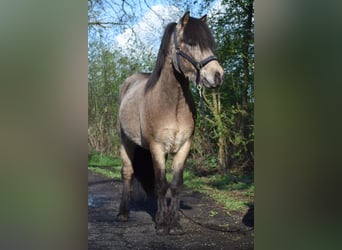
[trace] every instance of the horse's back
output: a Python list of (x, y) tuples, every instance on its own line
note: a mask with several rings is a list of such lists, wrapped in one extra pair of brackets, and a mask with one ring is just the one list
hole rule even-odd
[(142, 139), (140, 125), (140, 109), (142, 105), (144, 100), (145, 86), (148, 79), (150, 75), (149, 73), (136, 73), (127, 78), (123, 83), (120, 89), (119, 98), (120, 96), (120, 102), (118, 118), (120, 128), (121, 136), (125, 135), (131, 141), (140, 146), (142, 146)]

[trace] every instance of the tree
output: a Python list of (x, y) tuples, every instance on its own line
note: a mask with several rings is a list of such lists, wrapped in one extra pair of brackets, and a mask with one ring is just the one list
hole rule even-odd
[[(148, 52), (142, 53), (145, 57), (144, 62), (139, 59), (139, 55), (133, 52), (127, 53), (123, 53), (122, 51), (116, 50), (102, 42), (102, 38), (97, 41), (89, 43), (88, 62), (88, 141), (89, 151), (94, 151), (102, 153), (114, 154), (118, 154), (119, 141), (116, 129), (116, 118), (118, 110), (118, 106), (119, 88), (123, 81), (133, 72), (137, 72), (151, 68), (152, 61)], [(128, 57), (127, 54), (137, 55)]]
[[(228, 0), (224, 0), (216, 10), (213, 10), (213, 14), (210, 19), (210, 25), (215, 34), (218, 47), (217, 48), (216, 54), (225, 72), (225, 80), (222, 88), (218, 91), (206, 91), (203, 95), (208, 111), (206, 117), (208, 128), (205, 130), (210, 131), (210, 137), (214, 146), (218, 168), (223, 174), (229, 170), (248, 171), (253, 170), (254, 156), (253, 148), (254, 136), (253, 126), (254, 108), (254, 87), (253, 83), (254, 69), (254, 41), (253, 37), (254, 31), (254, 17), (253, 0), (247, 0), (236, 1)], [(202, 139), (196, 139), (202, 143), (209, 140)], [(205, 125), (200, 121), (200, 126)], [(211, 152), (207, 150), (207, 156)]]

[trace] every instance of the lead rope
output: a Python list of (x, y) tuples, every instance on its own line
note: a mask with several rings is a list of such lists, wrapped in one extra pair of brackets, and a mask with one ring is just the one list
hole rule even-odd
[(202, 85), (196, 82), (196, 86), (198, 90), (200, 99), (200, 110), (203, 121), (203, 125), (205, 129), (205, 135), (210, 152), (213, 158), (217, 159), (215, 152), (212, 146), (211, 140), (210, 139), (209, 134), (207, 131), (207, 124), (205, 116), (205, 107), (203, 98), (202, 93)]
[(180, 213), (186, 218), (195, 224), (196, 224), (204, 228), (215, 231), (230, 233), (238, 233), (245, 234), (250, 231), (254, 231), (254, 227), (246, 229), (236, 228), (235, 229), (223, 228), (218, 225), (210, 225), (203, 223), (200, 222), (185, 214), (183, 210), (179, 209)]

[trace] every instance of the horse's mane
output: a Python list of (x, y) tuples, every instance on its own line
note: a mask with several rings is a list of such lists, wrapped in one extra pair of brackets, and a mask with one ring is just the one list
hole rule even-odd
[(173, 23), (169, 23), (165, 29), (162, 39), (160, 47), (158, 53), (156, 64), (154, 69), (150, 77), (147, 82), (146, 87), (146, 91), (150, 90), (155, 85), (159, 78), (166, 59), (167, 59), (167, 55), (169, 51), (169, 47), (171, 38), (171, 36), (173, 33), (176, 24), (174, 21)]

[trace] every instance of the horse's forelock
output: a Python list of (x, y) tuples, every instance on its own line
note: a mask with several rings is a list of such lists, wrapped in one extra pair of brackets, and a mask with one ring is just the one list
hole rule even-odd
[(200, 19), (190, 17), (189, 21), (187, 23), (184, 28), (183, 34), (184, 42), (191, 45), (198, 46), (199, 46), (202, 51), (205, 50), (209, 49), (211, 50), (215, 50), (215, 41), (213, 36), (211, 32), (206, 23), (205, 23)]

